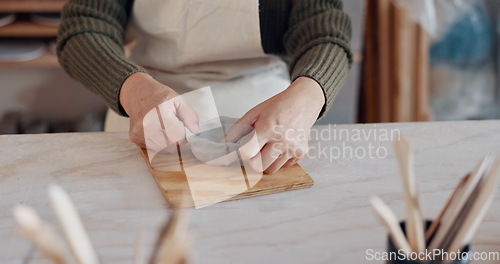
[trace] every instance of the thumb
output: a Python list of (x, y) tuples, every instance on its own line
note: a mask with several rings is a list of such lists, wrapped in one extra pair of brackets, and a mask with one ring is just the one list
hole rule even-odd
[(228, 130), (224, 139), (222, 140), (225, 142), (236, 142), (241, 138), (249, 133), (253, 130), (254, 121), (255, 119), (252, 113), (252, 111), (246, 113), (243, 117), (234, 123)]
[(198, 135), (200, 134), (199, 122), (199, 118), (198, 115), (194, 109), (190, 107), (186, 101), (182, 100), (179, 105), (177, 110), (177, 114), (178, 116), (182, 121), (185, 127), (189, 129), (193, 134)]

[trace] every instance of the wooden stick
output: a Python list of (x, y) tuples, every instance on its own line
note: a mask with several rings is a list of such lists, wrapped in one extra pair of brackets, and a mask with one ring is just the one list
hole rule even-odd
[(456, 252), (469, 243), (485, 216), (489, 207), (492, 204), (500, 173), (500, 161), (497, 161), (482, 183), (478, 191), (478, 195), (473, 204), (471, 209), (467, 212), (465, 221), (460, 228), (447, 251), (450, 252)]
[[(175, 209), (169, 220), (162, 229), (158, 238), (150, 259), (150, 264), (162, 263), (173, 263), (171, 264), (183, 263), (186, 257), (186, 253), (193, 240), (187, 233), (189, 222), (189, 217), (190, 211), (187, 209)], [(187, 208), (190, 194), (189, 192), (185, 192), (182, 196), (179, 208)]]
[(14, 216), (20, 228), (21, 234), (31, 242), (35, 247), (56, 264), (64, 264), (65, 262), (63, 245), (61, 240), (49, 226), (43, 223), (36, 212), (32, 208), (22, 205), (16, 205), (13, 210)]
[(53, 209), (55, 212), (63, 232), (77, 263), (82, 264), (95, 264), (99, 263), (98, 258), (93, 248), (89, 238), (78, 215), (77, 211), (67, 193), (58, 185), (51, 185), (49, 188), (49, 196)]
[(457, 193), (457, 197), (454, 199), (446, 213), (441, 220), (441, 224), (436, 232), (434, 237), (428, 247), (430, 250), (439, 249), (439, 247), (443, 242), (450, 229), (454, 224), (457, 219), (457, 217), (462, 210), (467, 201), (470, 197), (471, 194), (476, 187), (482, 177), (486, 172), (491, 165), (493, 159), (492, 155), (489, 154), (478, 164), (467, 181), (465, 183), (461, 191)]
[(406, 233), (412, 249), (416, 252), (423, 252), (425, 249), (425, 234), (424, 223), (420, 206), (414, 173), (413, 155), (409, 141), (403, 136), (394, 142), (394, 150), (399, 164), (405, 196), (406, 210)]
[(390, 56), (391, 47), (390, 34), (391, 23), (390, 18), (390, 0), (380, 0), (376, 2), (376, 16), (376, 30), (378, 38), (377, 46), (377, 66), (378, 74), (377, 81), (378, 79), (379, 99), (378, 106), (380, 110), (380, 122), (389, 122), (393, 121), (391, 118), (391, 109), (392, 105), (391, 98), (391, 78), (392, 74)]
[(401, 249), (408, 253), (412, 252), (411, 248), (403, 232), (395, 215), (385, 203), (379, 198), (379, 197), (375, 196), (370, 198), (370, 203), (371, 203), (378, 218), (381, 222), (388, 229), (389, 233), (394, 245), (399, 249)]
[(457, 194), (462, 188), (467, 180), (470, 178), (470, 174), (469, 174), (462, 178), (447, 202), (437, 218), (433, 221), (431, 225), (428, 229), (425, 235), (426, 244), (427, 243), (429, 243), (431, 238), (435, 233), (443, 217), (452, 203), (452, 201), (456, 198)]

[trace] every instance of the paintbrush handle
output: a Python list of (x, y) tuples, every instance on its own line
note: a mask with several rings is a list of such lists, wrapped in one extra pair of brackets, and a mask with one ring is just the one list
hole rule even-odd
[(440, 222), (450, 206), (452, 202), (455, 198), (460, 189), (464, 186), (465, 182), (469, 179), (470, 175), (471, 174), (468, 174), (460, 180), (459, 184), (457, 185), (449, 199), (441, 211), (438, 217), (433, 221), (431, 225), (428, 229), (425, 235), (426, 244), (427, 243), (429, 243), (432, 237), (440, 224)]
[(498, 179), (500, 175), (500, 161), (497, 161), (486, 177), (482, 181), (476, 197), (471, 208), (467, 213), (463, 224), (459, 228), (459, 229), (447, 250), (449, 252), (455, 252), (468, 244), (477, 230), (493, 201), (494, 195), (497, 187)]
[(53, 208), (59, 221), (61, 227), (72, 252), (78, 264), (95, 264), (99, 263), (97, 256), (93, 248), (89, 238), (78, 215), (77, 211), (67, 193), (58, 185), (51, 185), (49, 188), (49, 197)]
[(412, 251), (410, 246), (402, 230), (396, 217), (390, 208), (389, 208), (379, 197), (375, 196), (369, 199), (374, 209), (376, 215), (383, 225), (387, 228), (391, 238), (393, 242), (396, 247), (403, 250), (408, 253)]
[(414, 161), (410, 142), (402, 135), (399, 140), (394, 141), (394, 149), (399, 165), (401, 173), (401, 177), (404, 189), (406, 210), (406, 233), (410, 244), (414, 252), (422, 252), (425, 248), (425, 232), (424, 223), (421, 210), (419, 203), (419, 199), (414, 172)]
[(439, 228), (437, 229), (433, 238), (428, 247), (430, 250), (439, 249), (448, 235), (451, 228), (456, 225), (456, 223), (458, 216), (463, 210), (464, 206), (471, 197), (472, 193), (477, 186), (481, 179), (488, 170), (493, 160), (493, 156), (489, 154), (481, 160), (481, 162), (476, 166), (471, 175), (464, 184), (461, 190), (457, 193), (455, 198), (450, 205), (446, 212), (441, 219)]
[(49, 226), (43, 223), (36, 212), (32, 208), (22, 205), (16, 205), (13, 210), (14, 216), (19, 226), (22, 235), (26, 237), (36, 248), (44, 254), (56, 264), (64, 264), (65, 262), (63, 245), (62, 242)]

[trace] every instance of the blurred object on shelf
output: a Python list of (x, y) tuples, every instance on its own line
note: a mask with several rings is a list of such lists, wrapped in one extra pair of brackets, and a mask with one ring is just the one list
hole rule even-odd
[(89, 113), (84, 114), (72, 120), (62, 120), (50, 122), (44, 119), (16, 111), (9, 111), (0, 118), (0, 134), (29, 134), (52, 133), (79, 132), (96, 132), (103, 131), (104, 119), (104, 115)]
[(431, 45), (430, 53), (431, 67), (431, 73), (430, 86), (431, 96), (430, 100), (434, 115), (433, 119), (439, 121), (478, 119), (488, 119), (495, 118), (496, 96), (496, 80), (493, 43), (493, 29), (485, 0), (435, 0), (437, 16), (438, 34)]
[(54, 40), (51, 40), (48, 44), (48, 49), (51, 54), (56, 55), (57, 51), (57, 42), (54, 38)]
[(10, 13), (0, 13), (0, 27), (5, 26), (10, 24), (16, 20), (16, 14)]
[[(363, 65), (363, 76), (360, 99), (359, 121), (363, 123), (428, 121), (431, 114), (429, 102), (429, 54), (430, 36), (419, 22), (426, 17), (423, 13), (419, 15), (422, 19), (414, 19), (410, 15), (414, 10), (406, 10), (410, 6), (414, 8), (420, 6), (418, 10), (425, 12), (428, 8), (429, 1), (414, 1), (410, 2), (399, 0), (373, 0), (368, 2), (365, 38), (365, 49)], [(428, 22), (429, 28), (433, 22)], [(428, 17), (434, 17), (430, 13)]]
[(87, 113), (75, 120), (75, 131), (96, 132), (103, 131), (104, 127), (103, 116), (99, 116), (93, 113)]
[(38, 118), (31, 117), (27, 115), (23, 115), (25, 116), (21, 116), (20, 120), (19, 131), (20, 134), (35, 134), (48, 133), (50, 130), (49, 122)]
[(434, 119), (441, 121), (463, 120), (472, 119), (491, 119), (495, 118), (495, 105), (496, 101), (495, 86), (495, 73), (493, 63), (489, 63), (474, 68), (462, 69), (447, 65), (437, 65), (432, 67), (431, 76), (431, 103), (434, 113)]
[[(21, 38), (25, 38), (29, 40), (29, 38), (36, 38), (57, 37), (58, 25), (37, 23), (33, 19), (31, 13), (16, 13), (16, 19), (11, 23), (0, 28), (0, 37), (5, 38), (15, 38), (13, 37)], [(4, 11), (0, 9), (0, 12)]]
[(34, 23), (42, 25), (58, 27), (60, 23), (61, 17), (60, 13), (35, 13), (37, 14), (33, 14), (30, 16), (30, 20)]
[(0, 120), (0, 134), (18, 134), (19, 132), (19, 128), (20, 124), (21, 114), (17, 112), (6, 112)]
[(433, 42), (431, 46), (431, 64), (434, 65), (442, 63), (449, 64), (460, 67), (462, 66), (466, 67), (472, 65), (483, 64), (491, 55), (493, 42), (492, 41), (493, 30), (484, 0), (460, 0), (456, 1), (442, 0), (437, 0), (436, 5), (438, 24), (438, 30), (439, 34)]
[(429, 35), (433, 37), (437, 34), (437, 28), (436, 13), (434, 4), (434, 0), (421, 0), (417, 1), (413, 0), (396, 0), (396, 3), (402, 8), (406, 10), (411, 10), (411, 12), (408, 12), (408, 16), (423, 27), (423, 28)]
[(72, 132), (76, 132), (75, 125), (73, 121), (67, 120), (59, 120), (61, 121), (52, 122), (50, 125), (50, 133), (59, 133)]
[(42, 57), (46, 52), (46, 46), (44, 42), (39, 40), (28, 40), (6, 39), (2, 39), (0, 46), (0, 62), (24, 62), (33, 60)]

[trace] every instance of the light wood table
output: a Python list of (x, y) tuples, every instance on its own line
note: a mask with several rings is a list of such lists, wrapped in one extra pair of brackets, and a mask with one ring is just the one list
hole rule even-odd
[[(378, 195), (387, 202), (400, 218), (404, 217), (403, 196), (397, 165), (390, 142), (383, 136), (384, 130), (395, 131), (399, 129), (415, 144), (416, 172), (425, 217), (434, 219), (461, 176), (470, 171), (487, 152), (500, 153), (500, 121), (470, 122), (366, 125), (327, 127), (315, 127), (323, 138), (313, 138), (311, 155), (300, 163), (316, 182), (312, 188), (223, 203), (193, 211), (190, 230), (197, 238), (191, 250), (192, 259), (197, 263), (381, 263), (367, 260), (366, 250), (382, 251), (386, 249), (386, 232), (374, 217), (368, 202), (370, 195)], [(151, 248), (159, 227), (170, 214), (166, 202), (138, 150), (123, 133), (84, 133), (69, 134), (0, 136), (0, 263), (20, 263), (30, 250), (30, 245), (17, 235), (11, 209), (14, 204), (21, 203), (34, 207), (43, 218), (55, 226), (57, 222), (49, 205), (46, 189), (50, 183), (58, 183), (69, 192), (83, 218), (84, 223), (103, 263), (131, 263), (136, 233), (139, 229), (144, 229), (147, 249)], [(500, 252), (500, 195), (498, 195), (473, 241), (473, 250), (477, 252)], [(345, 148), (349, 156), (349, 148), (368, 150), (370, 143), (377, 149), (387, 150), (387, 158), (340, 158), (330, 160), (330, 148), (335, 157), (337, 150)], [(368, 140), (357, 140), (356, 133), (378, 132)], [(38, 254), (30, 263), (47, 263)], [(319, 144), (323, 151), (317, 151)], [(332, 132), (329, 140), (328, 131)]]

